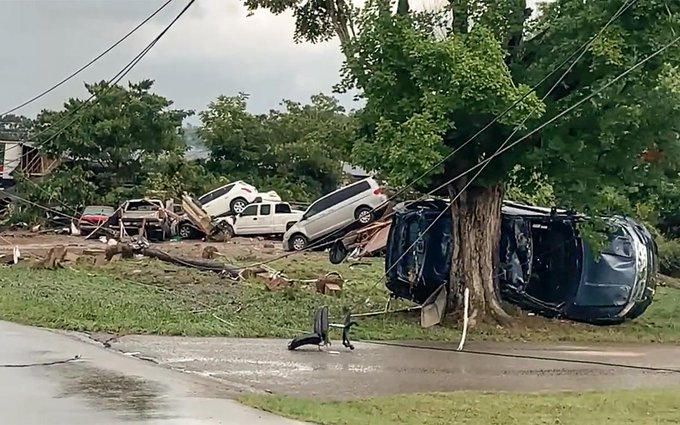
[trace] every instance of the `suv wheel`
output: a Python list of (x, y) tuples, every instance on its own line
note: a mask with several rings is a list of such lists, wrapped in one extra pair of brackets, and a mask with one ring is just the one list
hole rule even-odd
[(295, 251), (299, 251), (304, 250), (307, 246), (308, 242), (307, 238), (303, 235), (299, 234), (297, 234), (291, 238), (290, 244), (293, 250)]
[(231, 208), (231, 212), (235, 214), (240, 214), (247, 207), (248, 203), (244, 198), (237, 198), (232, 201), (230, 206)]
[(358, 220), (360, 224), (364, 225), (368, 224), (373, 221), (373, 214), (371, 209), (366, 207), (362, 207), (356, 210), (355, 217)]

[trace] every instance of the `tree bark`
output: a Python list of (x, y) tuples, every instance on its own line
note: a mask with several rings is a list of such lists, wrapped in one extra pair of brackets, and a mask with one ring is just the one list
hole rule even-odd
[[(451, 207), (452, 221), (452, 251), (450, 304), (456, 307), (461, 305), (465, 288), (469, 288), (470, 298), (469, 318), (471, 326), (490, 320), (502, 324), (507, 324), (511, 319), (501, 306), (497, 273), (500, 261), (499, 252), (501, 221), (501, 212), (503, 192), (501, 184), (489, 188), (479, 187), (471, 187), (465, 190)], [(465, 180), (449, 184), (449, 193), (452, 199), (463, 189)]]

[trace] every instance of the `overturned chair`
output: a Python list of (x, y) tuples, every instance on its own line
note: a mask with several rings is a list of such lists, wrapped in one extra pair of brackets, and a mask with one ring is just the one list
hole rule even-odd
[(293, 350), (306, 345), (317, 345), (320, 350), (322, 346), (332, 345), (329, 338), (329, 332), (330, 328), (342, 329), (342, 341), (343, 345), (351, 350), (355, 349), (349, 339), (349, 334), (351, 327), (358, 324), (352, 320), (351, 312), (347, 312), (344, 317), (344, 324), (335, 324), (329, 323), (329, 310), (327, 306), (323, 306), (316, 311), (314, 315), (313, 325), (313, 329), (312, 333), (300, 335), (294, 338), (288, 345), (288, 350)]

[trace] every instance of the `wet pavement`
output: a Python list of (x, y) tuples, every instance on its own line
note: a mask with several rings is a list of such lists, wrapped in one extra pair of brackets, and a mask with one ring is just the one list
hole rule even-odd
[[(356, 342), (356, 351), (346, 350), (339, 342), (329, 351), (319, 352), (316, 348), (291, 352), (286, 349), (286, 341), (279, 340), (134, 336), (125, 336), (111, 343), (113, 348), (151, 358), (165, 366), (182, 370), (191, 374), (219, 379), (233, 392), (272, 392), (295, 396), (343, 399), (402, 393), (467, 390), (498, 391), (542, 391), (680, 387), (680, 347), (656, 345), (642, 346), (586, 346), (470, 343), (466, 349), (497, 353), (497, 356), (417, 349)], [(643, 370), (593, 364), (607, 362), (643, 367), (675, 369), (679, 372)], [(586, 362), (577, 363), (527, 358), (521, 356), (560, 358)], [(448, 347), (436, 344), (437, 349)]]
[(224, 385), (212, 380), (177, 372), (78, 340), (71, 336), (40, 329), (0, 321), (0, 422), (4, 425), (62, 424), (66, 425), (95, 424), (109, 425), (126, 424), (176, 425), (221, 424), (283, 425), (296, 423), (242, 406), (227, 398), (231, 393), (223, 390)]

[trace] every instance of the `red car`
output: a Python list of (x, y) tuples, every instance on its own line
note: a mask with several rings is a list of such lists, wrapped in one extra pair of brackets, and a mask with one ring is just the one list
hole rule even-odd
[(87, 206), (84, 210), (81, 216), (78, 225), (82, 235), (87, 235), (100, 226), (104, 227), (114, 214), (116, 210), (112, 207), (108, 206)]

